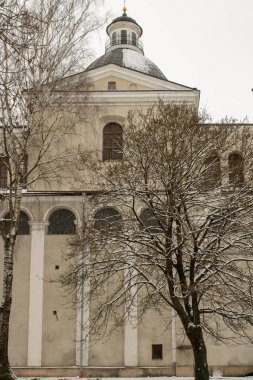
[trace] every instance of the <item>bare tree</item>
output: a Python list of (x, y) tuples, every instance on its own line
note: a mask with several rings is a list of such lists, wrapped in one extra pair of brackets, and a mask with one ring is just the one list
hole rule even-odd
[[(245, 126), (204, 124), (202, 119), (190, 106), (173, 104), (166, 105), (161, 102), (146, 112), (130, 113), (124, 133), (124, 144), (116, 148), (122, 153), (123, 161), (90, 164), (86, 156), (83, 161), (97, 174), (99, 188), (103, 190), (93, 204), (102, 209), (95, 214), (95, 220), (88, 222), (79, 235), (71, 240), (70, 251), (67, 256), (73, 262), (62, 280), (73, 294), (82, 287), (83, 281), (90, 280), (90, 289), (84, 296), (96, 302), (96, 312), (88, 324), (95, 335), (108, 332), (109, 321), (114, 321), (114, 327), (123, 323), (126, 318), (131, 318), (131, 308), (138, 294), (138, 315), (140, 319), (147, 310), (154, 309), (168, 321), (171, 317), (171, 308), (175, 310), (193, 349), (196, 380), (208, 380), (209, 376), (205, 335), (209, 335), (218, 341), (248, 339), (247, 326), (252, 323), (252, 205), (251, 174), (252, 156), (251, 152), (252, 142), (251, 131)], [(78, 252), (82, 260), (76, 260)]]
[(47, 182), (51, 186), (64, 175), (69, 176), (68, 167), (72, 163), (77, 152), (73, 147), (68, 148), (66, 143), (67, 137), (75, 133), (74, 128), (76, 112), (70, 105), (70, 98), (61, 92), (62, 84), (61, 79), (78, 71), (86, 65), (90, 52), (88, 43), (91, 32), (98, 29), (103, 23), (96, 14), (97, 0), (46, 0), (34, 1), (4, 0), (0, 6), (1, 27), (0, 48), (0, 155), (1, 199), (7, 203), (9, 209), (8, 220), (1, 221), (1, 228), (4, 241), (4, 260), (3, 295), (0, 307), (0, 375), (7, 375), (14, 377), (9, 365), (8, 352), (9, 321), (12, 299), (13, 257), (19, 221), (21, 200), (24, 189), (31, 187), (35, 183)]

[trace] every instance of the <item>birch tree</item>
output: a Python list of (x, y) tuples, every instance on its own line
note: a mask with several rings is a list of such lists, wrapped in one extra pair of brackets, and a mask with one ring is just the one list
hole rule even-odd
[[(96, 313), (88, 323), (95, 336), (104, 333), (113, 320), (113, 327), (123, 324), (126, 319), (131, 317), (131, 307), (138, 297), (138, 318), (152, 308), (168, 322), (172, 316), (171, 309), (175, 311), (193, 350), (196, 380), (208, 380), (209, 376), (206, 343), (206, 336), (225, 342), (230, 340), (251, 339), (251, 334), (248, 328), (252, 321), (252, 192), (251, 188), (252, 142), (251, 131), (245, 126), (204, 124), (203, 119), (190, 106), (173, 104), (166, 105), (160, 102), (158, 106), (151, 107), (147, 112), (130, 113), (124, 132), (123, 146), (116, 147), (124, 158), (119, 162), (92, 163), (88, 157), (83, 157), (84, 163), (97, 174), (98, 187), (104, 191), (92, 199), (93, 205), (103, 210), (87, 220), (80, 234), (72, 239), (67, 257), (72, 263), (62, 281), (73, 295), (87, 279), (90, 283), (90, 290), (85, 295), (85, 300), (97, 300)], [(80, 254), (81, 261), (75, 260)], [(126, 312), (121, 314), (122, 306)]]
[[(0, 306), (0, 375), (15, 377), (11, 370), (8, 357), (9, 320), (12, 301), (13, 259), (19, 220), (21, 200), (24, 189), (30, 188), (38, 182), (52, 186), (56, 180), (62, 177), (64, 171), (66, 177), (69, 173), (65, 171), (73, 162), (77, 151), (67, 149), (66, 141), (67, 137), (73, 134), (76, 114), (70, 106), (70, 99), (60, 91), (61, 79), (75, 73), (85, 66), (90, 55), (89, 40), (91, 33), (99, 28), (103, 23), (95, 11), (99, 1), (95, 0), (44, 0), (36, 1), (4, 0), (0, 6), (0, 118), (0, 156), (1, 178), (1, 199), (9, 209), (8, 220), (1, 220), (1, 229), (4, 242), (4, 259), (3, 294)], [(68, 123), (64, 120), (68, 112)]]

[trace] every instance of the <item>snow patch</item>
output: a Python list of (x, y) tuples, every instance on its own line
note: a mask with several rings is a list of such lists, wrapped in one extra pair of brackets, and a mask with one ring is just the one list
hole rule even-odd
[(213, 371), (213, 377), (219, 379), (219, 378), (223, 378), (223, 371), (217, 368), (214, 368)]
[(151, 70), (151, 68), (149, 64), (148, 59), (143, 56), (142, 54), (130, 49), (123, 49), (123, 65), (128, 68), (130, 68), (137, 71), (143, 72), (149, 74)]

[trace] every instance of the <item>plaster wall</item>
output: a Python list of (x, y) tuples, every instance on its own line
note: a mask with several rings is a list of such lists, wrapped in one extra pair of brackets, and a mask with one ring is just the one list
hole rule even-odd
[[(123, 314), (123, 306), (119, 305), (117, 309), (113, 310), (109, 315), (111, 317), (106, 316), (103, 321), (102, 328), (98, 333), (95, 331), (90, 331), (89, 364), (89, 366), (120, 366), (124, 365), (124, 326), (122, 325), (116, 326), (118, 318)], [(119, 286), (121, 286), (121, 280), (118, 280), (117, 276), (112, 276), (106, 286), (93, 293), (92, 294), (90, 306), (90, 320), (92, 321), (98, 310), (100, 305), (106, 300), (108, 294), (113, 294), (113, 291), (118, 285), (117, 281), (120, 281)]]
[(102, 339), (95, 343), (91, 343), (89, 350), (89, 366), (108, 366), (112, 367), (116, 366), (123, 366), (124, 352), (123, 347), (124, 343), (124, 339), (123, 330), (121, 326), (120, 328), (116, 329), (112, 332), (108, 338)]
[[(66, 294), (66, 290), (62, 288), (58, 282), (59, 274), (63, 272), (67, 264), (62, 257), (63, 247), (66, 247), (67, 239), (67, 235), (45, 235), (45, 252), (44, 275), (44, 287), (43, 310), (43, 334), (42, 357), (42, 366), (50, 366), (75, 365), (76, 359), (76, 345), (75, 341), (76, 333), (76, 309), (72, 307), (69, 299)], [(55, 269), (56, 265), (59, 265), (59, 269)]]
[[(172, 361), (171, 338), (171, 325), (166, 326), (163, 319), (154, 311), (150, 310), (142, 317), (142, 321), (138, 328), (138, 366), (167, 366), (171, 365)], [(163, 344), (163, 359), (152, 359), (152, 344)]]
[[(27, 362), (27, 348), (28, 326), (28, 320), (29, 290), (30, 260), (30, 245), (31, 243), (29, 235), (20, 236), (18, 235), (14, 257), (14, 269), (13, 292), (13, 301), (11, 310), (10, 323), (9, 348), (9, 357), (11, 365), (16, 366), (25, 366)], [(0, 278), (3, 279), (3, 240), (0, 236)], [(0, 289), (0, 300), (2, 293), (2, 282), (1, 280)]]
[(96, 90), (103, 91), (107, 91), (108, 89), (108, 82), (116, 82), (116, 91), (129, 90), (148, 90), (152, 89), (148, 87), (135, 82), (128, 81), (118, 77), (114, 76), (109, 76), (106, 78), (104, 78), (93, 82), (95, 91)]

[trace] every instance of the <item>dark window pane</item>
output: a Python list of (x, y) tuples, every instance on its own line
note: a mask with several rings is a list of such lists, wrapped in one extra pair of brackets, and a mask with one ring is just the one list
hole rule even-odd
[(233, 153), (231, 154), (230, 154), (228, 159), (229, 171), (229, 183), (232, 184), (240, 186), (241, 185), (244, 183), (244, 179), (243, 164), (241, 155), (237, 153)]
[(112, 37), (112, 45), (116, 45), (117, 41), (116, 42), (117, 39), (116, 32), (113, 32)]
[(110, 82), (108, 82), (108, 89), (109, 91), (113, 91), (116, 90), (116, 82), (114, 81)]
[(212, 190), (220, 186), (221, 184), (221, 175), (220, 160), (218, 155), (215, 154), (210, 156), (205, 160), (201, 183), (201, 186), (200, 186), (202, 190)]
[(166, 226), (166, 220), (165, 215), (161, 212), (157, 211), (155, 214), (154, 211), (150, 209), (146, 209), (141, 212), (140, 217), (141, 224), (140, 228), (143, 230), (146, 229), (151, 233), (157, 233), (162, 232), (162, 226)]
[(120, 228), (121, 226), (121, 220), (122, 220), (121, 216), (118, 211), (113, 208), (104, 208), (100, 210), (96, 213), (94, 218), (95, 220), (94, 226), (96, 230)]
[(5, 162), (5, 158), (3, 157), (1, 158), (0, 159), (0, 188), (7, 188), (7, 167)]
[(103, 134), (103, 159), (104, 161), (109, 160), (121, 160), (122, 158), (123, 133), (122, 129), (120, 125), (116, 123), (110, 123), (104, 127)]
[(153, 344), (152, 347), (152, 359), (162, 359), (163, 357), (163, 348), (162, 344)]
[(238, 214), (239, 213), (237, 209), (228, 207), (229, 208), (222, 208), (216, 211), (216, 212), (210, 219), (210, 225), (209, 223), (210, 232), (216, 234), (220, 234), (220, 235), (227, 232), (228, 230), (232, 232), (236, 228), (236, 218)]
[(125, 30), (121, 30), (121, 44), (127, 44), (127, 31)]
[(66, 209), (60, 209), (53, 212), (50, 217), (49, 220), (48, 234), (75, 234), (76, 232), (75, 219), (75, 215), (70, 211)]
[[(29, 235), (30, 233), (29, 219), (28, 215), (23, 211), (20, 211), (19, 222), (17, 234), (20, 235)], [(4, 218), (5, 219), (10, 219), (10, 213), (7, 213)]]
[(132, 34), (132, 43), (135, 47), (136, 45), (136, 41), (137, 43), (136, 36), (136, 35), (133, 31)]

